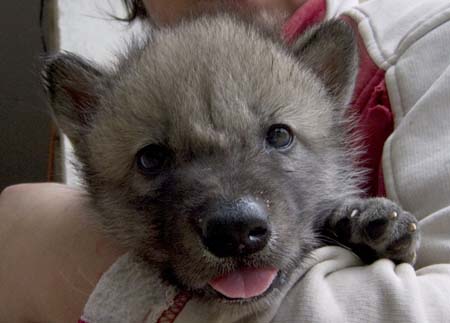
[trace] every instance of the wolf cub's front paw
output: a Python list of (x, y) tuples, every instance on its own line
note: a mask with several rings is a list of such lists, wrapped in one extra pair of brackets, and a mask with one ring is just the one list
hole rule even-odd
[(371, 199), (360, 199), (352, 200), (346, 203), (334, 213), (331, 219), (331, 227), (338, 240), (349, 246), (366, 262), (371, 262), (379, 258), (388, 258), (398, 263), (406, 262), (414, 264), (419, 243), (419, 238), (418, 221), (413, 215), (403, 210), (393, 202), (384, 198), (373, 198)]

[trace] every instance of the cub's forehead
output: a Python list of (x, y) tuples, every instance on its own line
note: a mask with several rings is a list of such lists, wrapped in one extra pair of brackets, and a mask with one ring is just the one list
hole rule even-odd
[(224, 137), (239, 138), (250, 133), (254, 134), (272, 123), (288, 123), (296, 130), (305, 132), (304, 136), (323, 136), (330, 122), (329, 103), (322, 85), (312, 73), (278, 44), (248, 29), (238, 31), (215, 26), (208, 30), (192, 24), (191, 30), (180, 32), (166, 32), (158, 36), (144, 48), (135, 52), (121, 65), (112, 81), (112, 90), (104, 99), (103, 104), (108, 107), (102, 110), (104, 116), (99, 119), (98, 127), (117, 136), (125, 132), (137, 142), (128, 144), (135, 146), (143, 145), (147, 142), (171, 142), (177, 146), (191, 144), (205, 140), (217, 140)]
[[(120, 136), (125, 133), (133, 134), (138, 146), (151, 142), (169, 142), (175, 146), (194, 144), (206, 139), (213, 141), (224, 137), (239, 140), (244, 136), (256, 134), (274, 123), (285, 123), (302, 133), (303, 137), (320, 137), (331, 121), (329, 103), (323, 96), (323, 91), (314, 78), (304, 78), (281, 75), (283, 71), (264, 73), (264, 68), (255, 71), (243, 70), (238, 73), (226, 73), (225, 68), (219, 68), (214, 74), (198, 65), (193, 73), (164, 73), (146, 74), (142, 73), (132, 81), (117, 88), (104, 102), (111, 109), (104, 109), (105, 115), (101, 117), (98, 126), (113, 135)], [(300, 68), (292, 73), (304, 73)], [(320, 128), (315, 126), (321, 124)]]

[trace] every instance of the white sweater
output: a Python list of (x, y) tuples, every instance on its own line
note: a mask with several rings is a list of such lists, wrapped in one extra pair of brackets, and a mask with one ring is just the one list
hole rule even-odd
[[(369, 266), (362, 265), (359, 259), (346, 250), (336, 247), (327, 247), (316, 250), (307, 264), (295, 272), (290, 281), (274, 298), (270, 306), (263, 306), (250, 316), (226, 307), (206, 307), (195, 299), (189, 300), (173, 320), (160, 319), (160, 322), (190, 323), (197, 322), (249, 323), (254, 322), (276, 322), (384, 323), (402, 322), (427, 323), (450, 322), (450, 0), (372, 0), (356, 7), (353, 0), (328, 0), (327, 18), (354, 5), (346, 14), (355, 20), (370, 55), (377, 65), (386, 71), (386, 82), (392, 109), (395, 115), (395, 130), (384, 146), (383, 169), (388, 197), (418, 217), (422, 238), (416, 268), (406, 264), (394, 265), (390, 260), (380, 260)], [(177, 291), (164, 286), (151, 270), (135, 263), (126, 254), (103, 277), (86, 305), (84, 320), (90, 323), (114, 323), (143, 322), (156, 323), (162, 312), (169, 307)]]

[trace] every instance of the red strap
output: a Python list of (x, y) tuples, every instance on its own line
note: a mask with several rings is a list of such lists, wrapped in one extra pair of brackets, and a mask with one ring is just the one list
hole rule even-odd
[(160, 317), (157, 321), (157, 323), (173, 323), (184, 308), (192, 296), (189, 293), (185, 292), (180, 292), (174, 299), (173, 303), (167, 310), (162, 313)]

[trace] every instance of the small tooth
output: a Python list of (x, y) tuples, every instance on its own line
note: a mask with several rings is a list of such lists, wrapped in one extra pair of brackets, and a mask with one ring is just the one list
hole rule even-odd
[(410, 223), (408, 227), (408, 231), (411, 233), (415, 232), (417, 229), (417, 225), (414, 223)]
[(357, 216), (359, 212), (357, 209), (354, 209), (351, 214), (350, 217), (353, 218)]
[(396, 219), (398, 217), (398, 213), (395, 211), (394, 211), (390, 214), (389, 218), (392, 219)]

